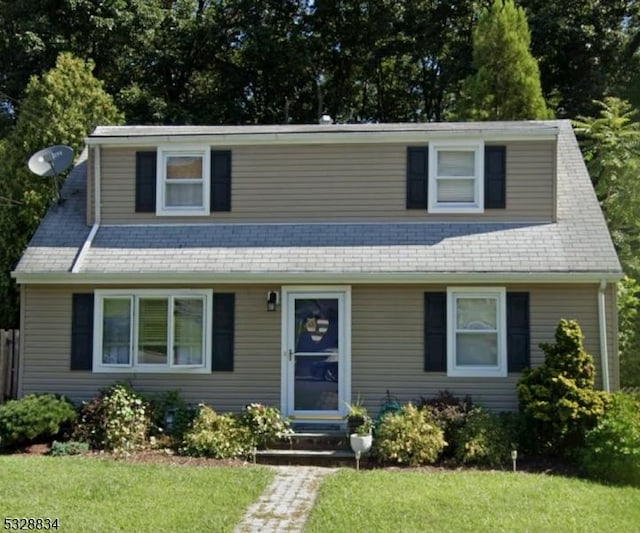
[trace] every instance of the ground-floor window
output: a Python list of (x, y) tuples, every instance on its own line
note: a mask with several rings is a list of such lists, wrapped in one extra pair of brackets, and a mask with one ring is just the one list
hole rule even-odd
[(126, 371), (157, 372), (193, 371), (210, 369), (211, 321), (211, 291), (201, 290), (176, 291), (142, 290), (130, 292), (105, 290), (95, 292), (94, 370), (109, 372), (121, 370)]

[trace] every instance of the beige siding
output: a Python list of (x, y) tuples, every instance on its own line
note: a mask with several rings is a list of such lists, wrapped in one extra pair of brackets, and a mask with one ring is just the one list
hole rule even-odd
[[(274, 286), (224, 287), (220, 291), (236, 293), (235, 371), (202, 375), (125, 374), (95, 374), (69, 370), (71, 299), (72, 292), (91, 292), (92, 287), (67, 288), (50, 286), (27, 286), (22, 288), (26, 322), (23, 326), (23, 393), (50, 392), (65, 394), (77, 401), (88, 399), (100, 389), (118, 380), (129, 379), (135, 387), (143, 391), (179, 390), (189, 402), (205, 402), (220, 410), (239, 410), (250, 400), (280, 406), (280, 312), (265, 312), (265, 293)], [(374, 412), (387, 390), (404, 401), (429, 397), (444, 389), (459, 395), (471, 395), (474, 401), (493, 409), (515, 409), (517, 405), (515, 386), (519, 375), (511, 375), (507, 378), (449, 378), (443, 373), (424, 373), (423, 368), (423, 293), (427, 290), (445, 290), (445, 286), (354, 286), (352, 290), (352, 396), (360, 395)], [(551, 341), (559, 318), (577, 319), (583, 328), (586, 348), (595, 358), (598, 383), (600, 378), (597, 301), (598, 286), (594, 285), (567, 286), (533, 285), (525, 288), (514, 286), (507, 289), (530, 292), (532, 362), (540, 365), (544, 356), (537, 344)], [(608, 333), (612, 379), (617, 388), (617, 370), (615, 306), (614, 291), (612, 286), (607, 293)]]
[(272, 221), (326, 221), (329, 214), (334, 221), (395, 220), (525, 220), (547, 221), (553, 218), (554, 142), (507, 142), (507, 209), (490, 210), (480, 215), (428, 215), (425, 210), (406, 210), (405, 190), (406, 144), (366, 145), (317, 145), (286, 147), (278, 146), (237, 147), (232, 149), (232, 212), (214, 213), (209, 217), (158, 217), (151, 213), (135, 213), (135, 149), (102, 148), (102, 181), (101, 188), (102, 222), (106, 224), (125, 223), (222, 221), (229, 222)]
[[(445, 373), (424, 373), (423, 368), (423, 291), (428, 290), (446, 290), (446, 287), (372, 287), (353, 288), (352, 349), (352, 395), (364, 398), (369, 408), (376, 411), (387, 390), (402, 401), (419, 401), (422, 396), (431, 397), (445, 389), (457, 395), (470, 395), (475, 402), (496, 410), (512, 410), (518, 408), (515, 387), (520, 374), (512, 374), (507, 378), (448, 378)], [(560, 318), (577, 319), (583, 329), (586, 350), (595, 357), (598, 387), (600, 380), (597, 298), (598, 286), (554, 286), (506, 287), (511, 290), (528, 290), (530, 294), (531, 346), (532, 365), (540, 365), (545, 357), (538, 345), (542, 342), (553, 342), (554, 332)], [(612, 349), (615, 337), (609, 336)], [(615, 308), (610, 304), (610, 312)]]
[(70, 288), (29, 286), (25, 289), (25, 305), (28, 318), (24, 333), (23, 393), (40, 392), (51, 392), (64, 394), (76, 401), (89, 399), (101, 388), (122, 380), (130, 381), (137, 390), (150, 392), (156, 391), (179, 390), (188, 402), (205, 402), (222, 411), (239, 411), (248, 401), (257, 401), (280, 406), (280, 329), (279, 314), (265, 312), (265, 296), (267, 288), (223, 288), (220, 292), (236, 292), (235, 371), (195, 375), (165, 374), (96, 374), (80, 371), (70, 371), (71, 292), (90, 292), (93, 288), (85, 287)]
[(94, 184), (94, 164), (97, 148), (89, 148), (86, 164), (87, 171), (86, 196), (86, 202), (87, 224), (90, 225), (94, 223), (95, 219)]

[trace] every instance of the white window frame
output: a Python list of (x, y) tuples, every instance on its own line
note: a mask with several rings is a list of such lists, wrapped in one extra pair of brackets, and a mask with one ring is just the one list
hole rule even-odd
[[(93, 373), (211, 373), (212, 332), (212, 306), (213, 290), (185, 289), (170, 290), (152, 289), (122, 290), (111, 289), (95, 290), (94, 304)], [(137, 362), (138, 356), (137, 352), (139, 320), (139, 300), (146, 297), (157, 298), (167, 298), (169, 303), (168, 317), (173, 317), (173, 303), (176, 298), (202, 298), (204, 302), (203, 331), (203, 361), (201, 365), (182, 365), (174, 364), (174, 354), (172, 349), (174, 332), (174, 321), (168, 320), (168, 345), (167, 364), (143, 364)], [(132, 301), (131, 324), (131, 339), (130, 358), (128, 364), (112, 364), (104, 363), (102, 358), (103, 330), (103, 300), (111, 298), (128, 298)]]
[[(428, 213), (484, 213), (484, 141), (436, 141), (429, 143), (428, 176)], [(438, 155), (440, 151), (469, 151), (474, 153), (474, 159), (475, 171), (473, 176), (464, 176), (456, 177), (438, 176)], [(437, 190), (437, 181), (441, 179), (455, 180), (460, 179), (474, 179), (474, 201), (457, 203), (445, 202), (438, 202)]]
[[(156, 200), (156, 216), (206, 216), (210, 214), (210, 172), (211, 164), (210, 157), (211, 149), (209, 146), (199, 145), (172, 146), (159, 146), (157, 150)], [(183, 206), (179, 207), (166, 206), (166, 194), (167, 178), (166, 165), (168, 157), (190, 157), (202, 157), (202, 191), (203, 197), (201, 206), (187, 207)], [(182, 180), (181, 183), (185, 184), (192, 183), (200, 183), (200, 180)]]
[[(447, 287), (447, 375), (453, 377), (507, 377), (508, 372), (507, 363), (507, 335), (506, 302), (506, 288), (502, 287)], [(456, 343), (457, 323), (457, 299), (474, 298), (492, 298), (496, 299), (497, 347), (497, 365), (457, 365)]]

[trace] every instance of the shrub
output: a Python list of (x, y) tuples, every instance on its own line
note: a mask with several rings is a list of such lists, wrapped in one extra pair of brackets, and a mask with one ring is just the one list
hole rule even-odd
[(448, 391), (445, 390), (438, 393), (436, 397), (429, 399), (422, 397), (420, 407), (427, 407), (431, 412), (433, 419), (442, 429), (444, 433), (444, 439), (448, 443), (444, 451), (445, 455), (453, 456), (453, 442), (458, 431), (464, 426), (466, 419), (473, 410), (473, 404), (471, 399), (468, 395), (463, 399), (458, 398)]
[(150, 425), (148, 413), (148, 407), (141, 397), (128, 385), (119, 383), (114, 385), (100, 393), (96, 398), (84, 404), (80, 413), (80, 422), (74, 434), (75, 439), (87, 442), (94, 448), (118, 452), (123, 452), (143, 447), (147, 441), (147, 435)]
[(569, 453), (579, 447), (583, 442), (585, 433), (595, 425), (604, 412), (606, 395), (600, 391), (594, 391), (594, 379), (595, 371), (593, 359), (584, 349), (582, 333), (577, 322), (562, 319), (558, 325), (555, 334), (555, 344), (540, 344), (546, 356), (544, 364), (534, 369), (527, 370), (517, 385), (520, 409), (524, 416), (536, 451), (553, 454)]
[(180, 396), (179, 391), (169, 391), (165, 392), (147, 395), (146, 398), (150, 408), (151, 430), (153, 434), (158, 435), (163, 434), (168, 435), (180, 441), (192, 423), (196, 415), (196, 409), (188, 405)]
[(291, 434), (290, 424), (288, 420), (283, 418), (279, 410), (274, 407), (270, 407), (257, 403), (253, 403), (246, 406), (241, 417), (241, 423), (250, 431), (254, 445), (260, 449), (265, 448), (270, 444), (279, 439)]
[(49, 454), (53, 456), (80, 455), (89, 452), (89, 444), (85, 442), (73, 441), (60, 442), (58, 441), (53, 441)]
[(244, 426), (238, 418), (230, 414), (219, 415), (212, 409), (201, 403), (199, 410), (192, 427), (185, 435), (181, 452), (186, 455), (203, 456), (219, 459), (249, 456), (253, 446), (253, 438), (248, 428)]
[(34, 395), (26, 395), (22, 399), (10, 401), (0, 406), (0, 446), (15, 446), (53, 437), (58, 434), (75, 420), (76, 412), (72, 404), (66, 398), (50, 394)]
[(419, 409), (411, 403), (404, 405), (397, 413), (388, 413), (382, 417), (375, 434), (374, 443), (374, 452), (379, 459), (385, 462), (391, 461), (403, 464), (416, 465), (431, 463), (435, 462), (446, 445), (443, 435), (443, 431), (434, 421), (429, 409)]
[(584, 474), (597, 479), (614, 483), (640, 486), (640, 400), (624, 393), (616, 393), (611, 396), (611, 402), (596, 427), (587, 432), (585, 439), (585, 444), (579, 455), (579, 463)]
[(489, 466), (501, 466), (509, 461), (514, 439), (507, 424), (508, 419), (486, 411), (477, 406), (468, 415), (463, 426), (459, 428), (455, 435), (453, 444), (455, 459), (461, 463)]

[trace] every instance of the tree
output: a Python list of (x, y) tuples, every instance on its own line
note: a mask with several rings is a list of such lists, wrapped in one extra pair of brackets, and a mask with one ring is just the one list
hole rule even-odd
[(465, 80), (456, 118), (476, 120), (514, 120), (550, 118), (551, 114), (547, 107), (541, 92), (539, 69), (536, 61), (529, 51), (530, 35), (524, 10), (515, 6), (513, 0), (495, 0), (492, 5), (481, 14), (473, 34), (473, 64), (476, 71)]
[(640, 185), (637, 178), (640, 167), (640, 124), (637, 113), (628, 102), (614, 97), (608, 97), (594, 104), (601, 110), (598, 117), (579, 117), (574, 123), (588, 169), (615, 245), (624, 268), (628, 275), (640, 280)]
[(17, 305), (14, 285), (9, 276), (25, 246), (53, 198), (54, 192), (50, 183), (30, 173), (26, 166), (27, 158), (34, 152), (51, 144), (65, 144), (71, 146), (77, 154), (82, 148), (84, 137), (99, 124), (111, 124), (121, 122), (123, 117), (116, 108), (111, 97), (103, 90), (102, 84), (92, 76), (93, 64), (76, 58), (65, 52), (58, 57), (55, 67), (40, 78), (32, 77), (25, 92), (17, 122), (1, 145), (0, 172), (0, 202), (3, 202), (0, 218), (0, 234), (3, 240), (0, 255), (2, 274), (0, 278), (0, 327), (11, 327), (17, 324)]
[(640, 42), (640, 2), (624, 0), (564, 0), (560, 3), (547, 0), (519, 0), (519, 4), (526, 9), (532, 40), (532, 52), (539, 62), (543, 93), (548, 101), (553, 101), (558, 116), (574, 118), (580, 115), (591, 115), (598, 112), (593, 100), (602, 100), (607, 94), (628, 94), (624, 89), (638, 77), (639, 67), (636, 51)]
[(582, 444), (586, 431), (594, 427), (598, 419), (604, 412), (606, 397), (604, 392), (594, 390), (595, 370), (593, 359), (584, 349), (582, 332), (577, 322), (561, 319), (555, 331), (555, 344), (543, 343), (539, 345), (545, 354), (545, 360), (542, 365), (525, 371), (517, 386), (520, 409), (528, 426), (531, 442), (538, 451), (551, 454), (560, 454), (573, 451)]
[(637, 179), (640, 168), (640, 124), (637, 111), (627, 102), (618, 98), (609, 97), (594, 103), (600, 110), (598, 117), (581, 117), (574, 122), (586, 163), (615, 246), (624, 270), (628, 277), (620, 284), (618, 297), (619, 325), (619, 343), (621, 367), (621, 380), (624, 385), (640, 386), (640, 319), (637, 315), (640, 272), (640, 184)]

